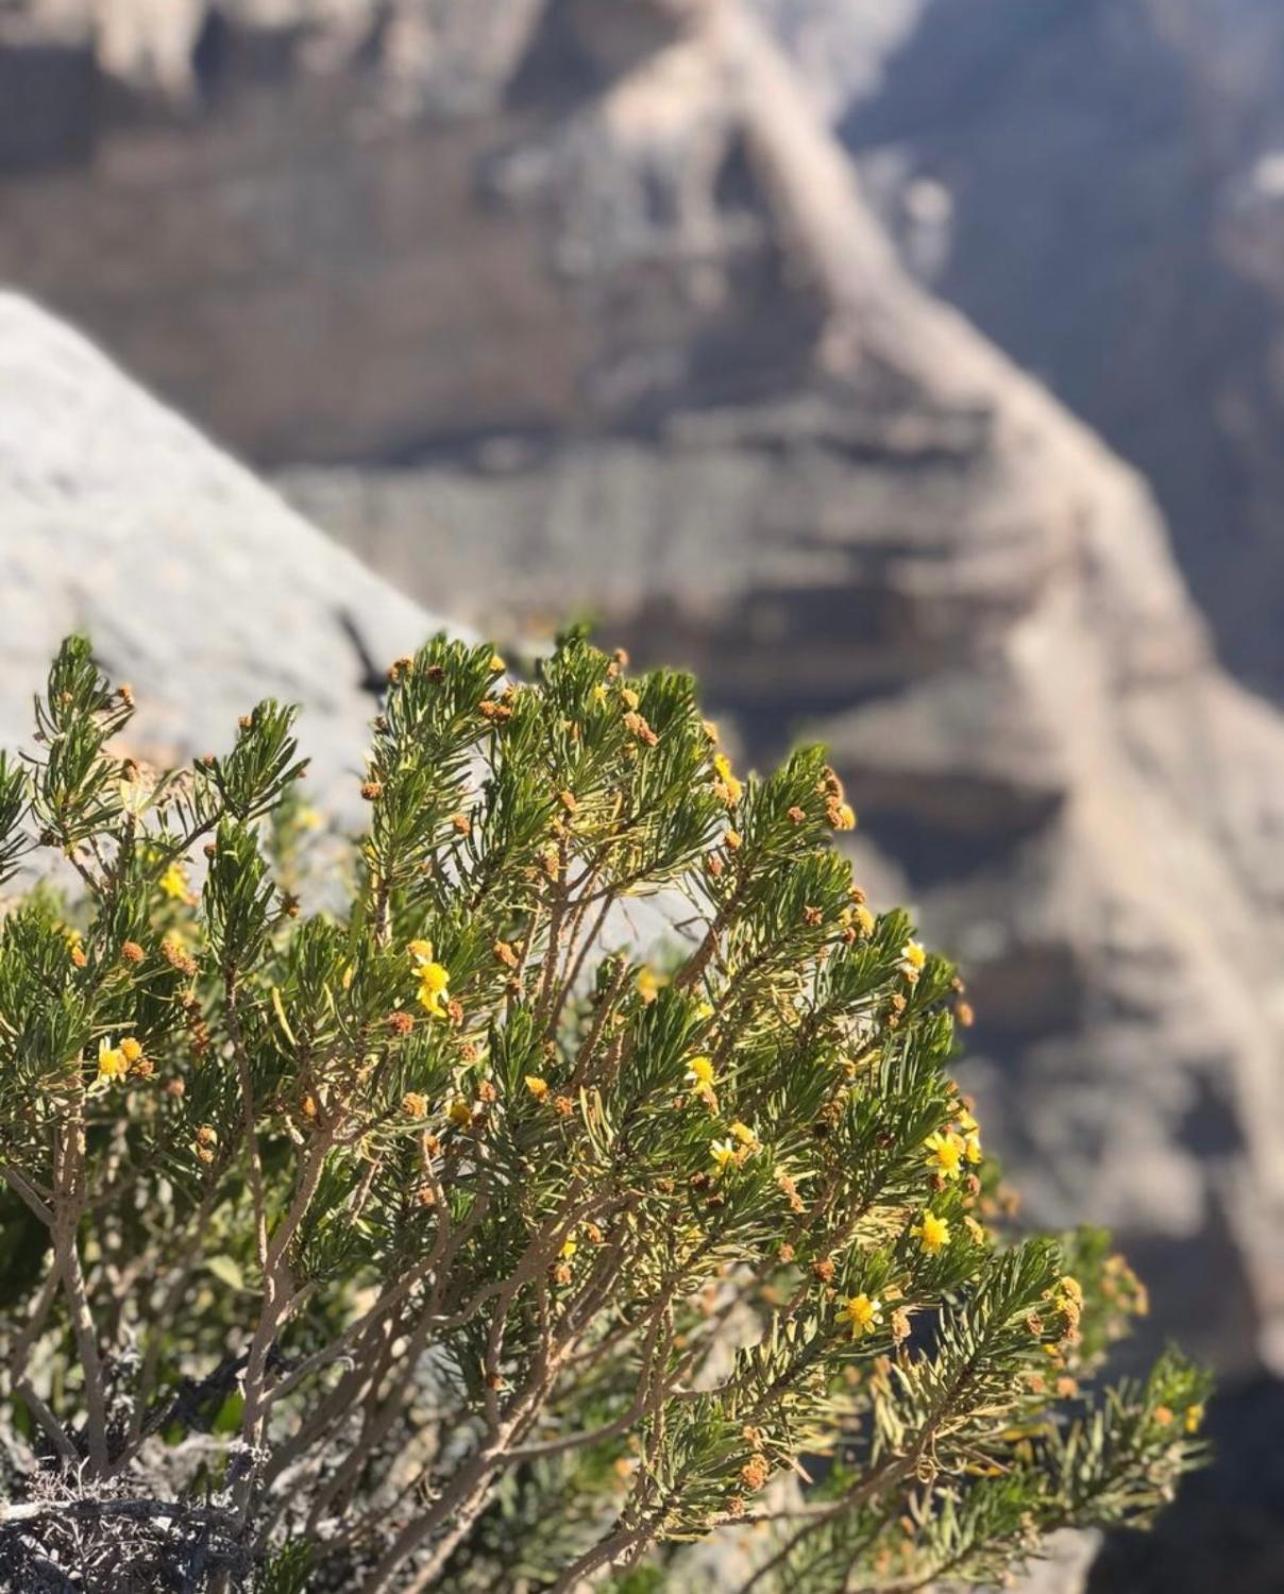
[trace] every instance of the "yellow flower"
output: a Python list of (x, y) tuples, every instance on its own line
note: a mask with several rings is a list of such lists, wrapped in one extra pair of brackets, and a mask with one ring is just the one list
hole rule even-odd
[(488, 663), (488, 667), (492, 672), (499, 673), (506, 669), (506, 664), (504, 659), (497, 653), (492, 653)]
[(706, 1021), (710, 1019), (714, 1016), (714, 1009), (712, 1004), (706, 1000), (699, 1003), (695, 1010), (695, 1014), (696, 1018), (702, 1021)]
[(835, 830), (848, 831), (855, 828), (856, 820), (855, 812), (850, 804), (846, 802), (838, 802), (833, 810), (832, 819)]
[(734, 775), (729, 759), (720, 752), (714, 755), (714, 766), (724, 798), (730, 807), (739, 802), (743, 789), (743, 783)]
[(1186, 1410), (1184, 1416), (1184, 1427), (1187, 1434), (1193, 1434), (1198, 1431), (1204, 1420), (1204, 1408), (1202, 1404), (1198, 1403), (1189, 1406)]
[(964, 1108), (957, 1115), (956, 1124), (964, 1139), (966, 1160), (972, 1164), (979, 1164), (983, 1159), (979, 1130), (979, 1125), (970, 1110)]
[(136, 1038), (130, 1036), (122, 1039), (119, 1049), (127, 1065), (132, 1065), (142, 1056), (143, 1048)]
[(732, 1123), (730, 1127), (730, 1134), (742, 1147), (751, 1152), (760, 1149), (760, 1143), (752, 1128), (742, 1122), (737, 1121)]
[(172, 862), (159, 880), (159, 888), (164, 895), (173, 900), (189, 901), (189, 889), (183, 869), (177, 862)]
[(918, 1224), (911, 1229), (911, 1235), (919, 1240), (922, 1251), (929, 1255), (937, 1255), (949, 1242), (950, 1235), (948, 1221), (926, 1210)]
[(636, 988), (643, 1002), (647, 1004), (654, 1002), (661, 989), (669, 984), (669, 976), (659, 974), (649, 967), (643, 967), (636, 977)]
[(738, 1152), (735, 1144), (731, 1139), (712, 1142), (710, 1149), (712, 1158), (717, 1168), (721, 1171), (738, 1161)]
[(104, 1037), (100, 1042), (98, 1058), (98, 1073), (101, 1080), (116, 1080), (125, 1078), (129, 1070), (129, 1063), (122, 1049), (112, 1047), (108, 1039)]
[(911, 983), (917, 980), (926, 964), (926, 951), (920, 943), (911, 939), (901, 948), (901, 959), (898, 966)]
[(854, 910), (854, 918), (862, 933), (867, 936), (873, 933), (876, 926), (875, 916), (868, 906), (862, 903), (857, 905)]
[(570, 1260), (576, 1253), (578, 1249), (578, 1243), (572, 1238), (568, 1237), (564, 1242), (561, 1248), (560, 1254), (563, 1259)]
[(449, 975), (444, 966), (436, 962), (420, 962), (417, 970), (420, 982), (418, 997), (421, 1006), (434, 1018), (444, 1018), (446, 1014), (443, 999), (449, 990)]
[(698, 1089), (709, 1089), (713, 1087), (715, 1076), (715, 1069), (711, 1058), (703, 1055), (692, 1058), (686, 1076)]
[(543, 1100), (549, 1089), (548, 1082), (541, 1077), (529, 1074), (523, 1077), (525, 1085), (530, 1094), (537, 1100)]
[(853, 1340), (878, 1332), (882, 1314), (882, 1305), (877, 1299), (862, 1293), (848, 1299), (844, 1309), (844, 1314), (851, 1324)]
[(958, 1178), (966, 1147), (963, 1140), (956, 1134), (938, 1131), (927, 1138), (924, 1144), (928, 1152), (927, 1166), (947, 1179)]

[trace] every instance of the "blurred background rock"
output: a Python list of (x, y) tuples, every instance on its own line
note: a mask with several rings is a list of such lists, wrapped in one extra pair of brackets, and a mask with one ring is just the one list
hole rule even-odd
[[(1158, 1545), (1108, 1545), (1090, 1587), (1201, 1590), (1232, 1561), (1244, 1591), (1284, 1587), (1283, 1482), (1261, 1458), (1284, 1348), (1284, 630), (1284, 11), (1277, 0), (0, 0), (0, 276), (65, 316), (276, 483), (305, 514), (431, 611), (525, 642), (582, 613), (642, 661), (690, 663), (747, 761), (766, 763), (803, 732), (828, 739), (863, 819), (856, 850), (873, 899), (913, 901), (930, 938), (962, 959), (978, 1014), (966, 1077), (1038, 1223), (1082, 1213), (1111, 1224), (1154, 1290), (1153, 1335), (1175, 1334), (1223, 1368), (1230, 1391), (1213, 1417), (1227, 1460), (1190, 1490)], [(139, 495), (119, 534), (129, 542), (227, 491), (218, 472), (165, 477), (103, 402), (58, 421), (75, 381), (36, 412), (61, 449), (33, 490), (30, 394), (60, 335), (11, 304), (0, 346), (0, 568), (42, 569), (50, 624), (93, 543), (95, 515), (75, 479), (91, 454), (115, 459), (112, 492)], [(335, 640), (342, 713), (361, 701), (362, 648), (381, 659), (405, 641), (368, 620), (378, 603), (330, 550), (296, 557), (311, 573), (287, 624)], [(182, 636), (194, 667), (288, 651), (272, 588), (290, 580), (282, 573), (207, 604), (196, 632), (144, 582), (137, 614)], [(300, 525), (258, 501), (165, 544), (178, 563), (211, 574)], [(16, 692), (15, 627), (0, 642), (4, 707)]]

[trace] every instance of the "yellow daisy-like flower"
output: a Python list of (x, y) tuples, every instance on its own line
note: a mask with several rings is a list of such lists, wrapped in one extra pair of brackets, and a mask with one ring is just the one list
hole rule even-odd
[(873, 933), (876, 926), (875, 916), (868, 906), (862, 903), (857, 905), (854, 911), (855, 921), (863, 934), (867, 936)]
[(109, 1080), (120, 1080), (127, 1076), (129, 1069), (129, 1063), (122, 1049), (113, 1047), (105, 1036), (100, 1042), (98, 1057), (98, 1074), (100, 1079)]
[(848, 1299), (844, 1308), (844, 1314), (852, 1326), (852, 1339), (858, 1339), (876, 1333), (880, 1327), (883, 1309), (881, 1303), (867, 1294), (861, 1293)]
[(929, 1136), (924, 1143), (928, 1155), (926, 1160), (929, 1168), (948, 1179), (958, 1178), (966, 1149), (964, 1141), (955, 1133), (938, 1131)]
[(645, 1004), (649, 1004), (655, 1001), (661, 989), (669, 984), (669, 977), (658, 973), (649, 967), (644, 967), (637, 973), (635, 985), (639, 995)]
[(433, 949), (430, 942), (419, 940), (410, 942), (408, 949), (415, 963), (420, 985), (418, 997), (421, 1006), (434, 1018), (446, 1017), (444, 999), (448, 992), (450, 975), (443, 965), (433, 960)]
[(733, 1140), (727, 1139), (713, 1142), (710, 1147), (711, 1157), (720, 1172), (738, 1161), (738, 1150)]
[(173, 862), (167, 868), (158, 883), (162, 893), (172, 900), (185, 901), (189, 900), (190, 894), (185, 874), (179, 863)]
[(947, 1220), (929, 1211), (925, 1211), (919, 1223), (910, 1229), (911, 1235), (919, 1240), (921, 1250), (928, 1255), (938, 1255), (949, 1242), (950, 1236), (949, 1224)]
[(730, 761), (725, 754), (719, 752), (714, 755), (714, 767), (727, 804), (733, 806), (740, 801), (743, 790), (743, 783), (734, 775)]
[(533, 1075), (525, 1075), (524, 1081), (527, 1091), (537, 1100), (543, 1100), (549, 1089), (548, 1082), (541, 1077)]
[(431, 1017), (442, 1018), (447, 1015), (443, 1000), (449, 986), (449, 975), (441, 964), (429, 964), (421, 972), (418, 1001)]
[(711, 1058), (705, 1055), (700, 1055), (692, 1058), (685, 1077), (698, 1089), (709, 1089), (713, 1087), (715, 1079), (715, 1069)]
[(927, 954), (921, 943), (911, 940), (902, 947), (899, 968), (911, 982), (917, 980), (925, 966)]
[(560, 1252), (561, 1257), (566, 1260), (573, 1258), (578, 1249), (578, 1244), (576, 1240), (568, 1237), (563, 1243)]
[(141, 1043), (135, 1038), (131, 1036), (122, 1039), (119, 1049), (127, 1065), (132, 1065), (142, 1057), (143, 1049)]
[(964, 1108), (956, 1116), (956, 1125), (964, 1139), (966, 1160), (973, 1165), (978, 1164), (984, 1159), (980, 1140), (979, 1125), (970, 1110)]
[(742, 1122), (737, 1121), (730, 1124), (730, 1133), (733, 1139), (749, 1152), (760, 1150), (760, 1143), (753, 1129)]
[(497, 653), (492, 653), (488, 663), (488, 668), (493, 672), (498, 673), (503, 672), (506, 668), (505, 660)]

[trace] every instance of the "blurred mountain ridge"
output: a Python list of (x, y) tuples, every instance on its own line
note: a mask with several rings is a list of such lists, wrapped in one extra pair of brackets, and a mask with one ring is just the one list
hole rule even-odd
[(1054, 391), (1148, 477), (1167, 517), (1180, 563), (1210, 621), (1219, 653), (1242, 678), (1277, 699), (1284, 693), (1284, 643), (1277, 616), (1284, 580), (1284, 208), (1284, 8), (1269, 0), (922, 0), (857, 64), (840, 48), (866, 10), (851, 0), (796, 0), (808, 14), (811, 52), (830, 63), (830, 80), (817, 82), (817, 99), (834, 118), (909, 266)]

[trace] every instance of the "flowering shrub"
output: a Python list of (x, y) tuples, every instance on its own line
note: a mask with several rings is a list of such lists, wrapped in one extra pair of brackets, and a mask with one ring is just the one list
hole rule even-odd
[[(7, 901), (0, 927), (0, 1328), (7, 1396), (0, 1419), (0, 1576), (15, 1590), (514, 1590), (666, 1586), (689, 1542), (719, 1532), (748, 1554), (747, 1588), (831, 1591), (992, 1579), (1060, 1524), (1144, 1521), (1196, 1455), (1203, 1377), (1171, 1353), (1142, 1381), (1091, 1399), (1083, 1387), (1142, 1294), (1098, 1236), (1015, 1241), (1003, 1231), (1003, 1191), (949, 1067), (963, 1005), (951, 966), (921, 948), (904, 913), (872, 914), (827, 835), (855, 821), (819, 752), (799, 751), (768, 779), (737, 778), (681, 674), (626, 678), (624, 665), (571, 636), (526, 688), (507, 683), (492, 651), (439, 640), (393, 666), (362, 788), (370, 825), (336, 860), (302, 802), (292, 712), (266, 701), (241, 720), (231, 751), (158, 776), (118, 753), (133, 695), (104, 681), (82, 639), (65, 644), (51, 670), (31, 761), (0, 758), (0, 873), (9, 878), (43, 848), (75, 870), (66, 900), (44, 885)], [(665, 935), (644, 932), (630, 904), (658, 892)]]

